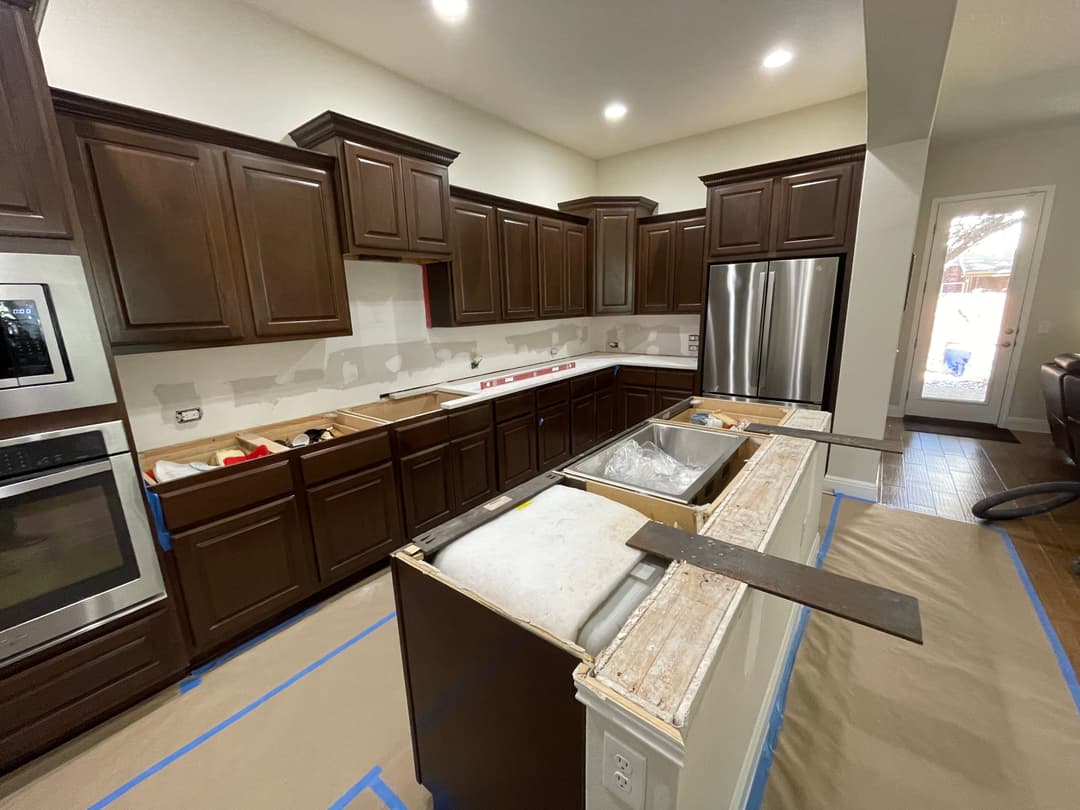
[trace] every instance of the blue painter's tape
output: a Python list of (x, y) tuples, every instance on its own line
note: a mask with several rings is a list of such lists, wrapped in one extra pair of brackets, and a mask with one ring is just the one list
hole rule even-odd
[(405, 804), (384, 781), (379, 777), (372, 783), (371, 788), (376, 795), (380, 798), (389, 810), (408, 810)]
[(329, 810), (342, 810), (365, 790), (370, 788), (389, 810), (407, 810), (406, 805), (381, 778), (381, 766), (375, 766), (330, 806)]
[(170, 551), (172, 547), (172, 539), (171, 534), (166, 526), (164, 518), (159, 495), (151, 490), (144, 484), (158, 542), (162, 550), (166, 552)]
[(302, 669), (298, 672), (193, 740), (147, 768), (136, 776), (97, 802), (90, 806), (89, 810), (100, 810), (110, 805), (147, 779), (200, 746), (260, 707), (282, 692), (335, 658), (342, 653), (383, 626), (396, 618), (396, 612), (392, 612)]
[[(803, 638), (811, 608), (802, 605), (790, 647), (782, 669), (776, 698), (770, 714), (768, 726), (756, 767), (745, 807), (749, 810), (757, 810), (761, 806), (780, 731), (782, 726), (788, 690), (795, 660)], [(826, 530), (815, 564), (820, 569), (831, 546), (841, 504), (844, 499), (864, 500), (837, 493)]]
[(1033, 606), (1040, 623), (1050, 643), (1059, 667), (1078, 712), (1080, 714), (1080, 685), (1075, 671), (1031, 582), (1009, 534), (1002, 527), (994, 526), (994, 528), (1002, 538), (1025, 590)]

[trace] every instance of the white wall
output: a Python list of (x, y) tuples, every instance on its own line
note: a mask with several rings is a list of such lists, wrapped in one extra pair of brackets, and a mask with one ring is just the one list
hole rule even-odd
[[(1045, 185), (1056, 185), (1053, 208), (1047, 227), (1043, 256), (1022, 352), (1014, 394), (1006, 412), (1011, 419), (1044, 421), (1045, 409), (1038, 376), (1040, 364), (1056, 354), (1080, 350), (1080, 255), (1077, 250), (1076, 229), (1080, 214), (1080, 123), (1075, 122), (994, 133), (972, 138), (931, 144), (915, 246), (918, 252), (917, 267), (921, 266), (932, 201), (936, 198)], [(903, 322), (892, 389), (892, 403), (899, 408), (904, 401), (903, 376), (910, 361), (908, 351), (914, 308), (922, 289), (919, 272), (914, 274)], [(1037, 334), (1040, 321), (1047, 326), (1046, 334)]]
[(659, 202), (658, 213), (698, 208), (705, 206), (705, 189), (698, 177), (706, 174), (780, 160), (864, 143), (866, 139), (866, 98), (859, 94), (833, 101), (603, 159), (598, 164), (595, 193), (609, 195), (644, 195)]

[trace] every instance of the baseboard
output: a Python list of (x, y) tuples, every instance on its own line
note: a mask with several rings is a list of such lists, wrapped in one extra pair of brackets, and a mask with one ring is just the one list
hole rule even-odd
[(1050, 430), (1048, 422), (1046, 418), (1039, 419), (1019, 417), (1009, 417), (1006, 421), (1005, 427), (1010, 430), (1048, 434)]
[(899, 404), (890, 404), (888, 407), (887, 416), (893, 418), (902, 418), (904, 415), (904, 406)]
[(877, 472), (877, 480), (873, 483), (826, 474), (824, 478), (824, 492), (833, 494), (838, 493), (875, 501), (879, 501), (880, 481), (880, 465)]

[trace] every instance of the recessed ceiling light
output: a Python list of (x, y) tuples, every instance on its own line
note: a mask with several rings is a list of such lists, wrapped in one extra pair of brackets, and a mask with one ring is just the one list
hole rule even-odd
[(603, 113), (605, 118), (611, 122), (616, 122), (624, 118), (628, 110), (627, 106), (623, 103), (618, 101), (614, 101), (607, 104), (604, 108)]
[(437, 15), (450, 22), (457, 22), (464, 18), (467, 14), (469, 6), (468, 0), (432, 0), (432, 6)]
[(764, 58), (762, 63), (765, 68), (772, 69), (781, 67), (789, 63), (793, 58), (793, 53), (789, 50), (785, 48), (778, 48), (769, 52)]

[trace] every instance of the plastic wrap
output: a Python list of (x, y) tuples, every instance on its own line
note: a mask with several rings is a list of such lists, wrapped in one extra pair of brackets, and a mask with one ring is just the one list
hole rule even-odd
[(651, 489), (670, 494), (677, 494), (688, 488), (704, 471), (706, 467), (683, 464), (650, 441), (640, 444), (628, 439), (617, 448), (604, 469), (604, 474), (606, 478), (634, 486)]

